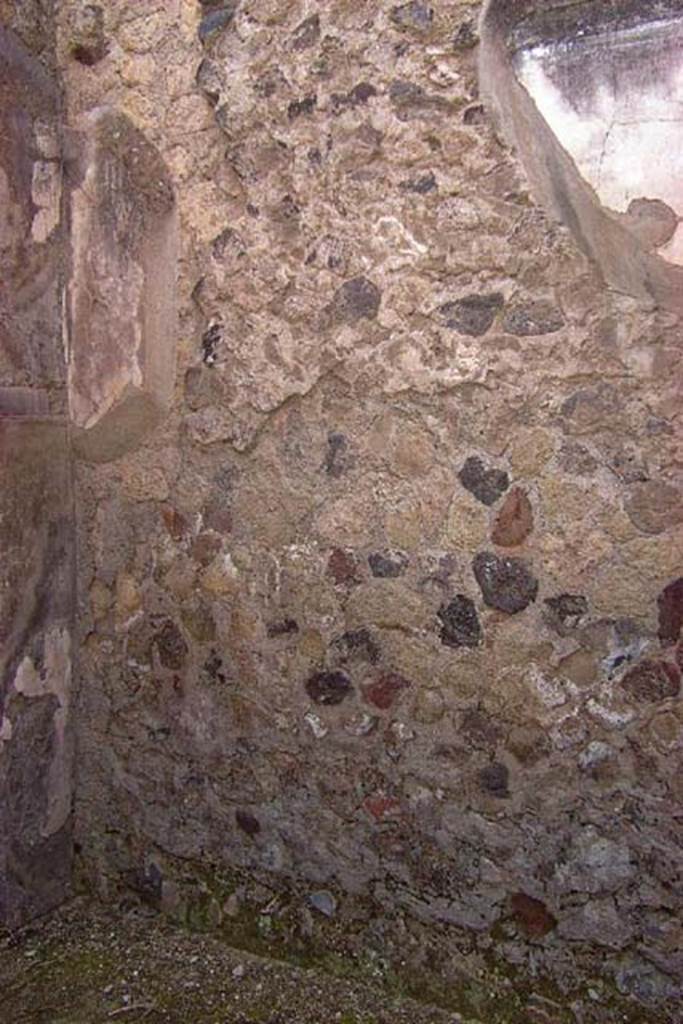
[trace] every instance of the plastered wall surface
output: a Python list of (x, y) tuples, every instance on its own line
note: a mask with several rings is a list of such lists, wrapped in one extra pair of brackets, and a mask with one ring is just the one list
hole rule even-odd
[(62, 180), (59, 97), (53, 74), (54, 51), (49, 12), (36, 4), (0, 5), (0, 433), (0, 865), (0, 925), (13, 927), (56, 906), (68, 894), (71, 869), (73, 776), (72, 651), (74, 596), (73, 501), (66, 420), (65, 363), (61, 325), (61, 287), (63, 280)]
[[(172, 338), (146, 325), (151, 350), (176, 361), (174, 401), (159, 424), (146, 420), (144, 441), (126, 419), (115, 451), (102, 432), (78, 452), (80, 734), (76, 814), (79, 876), (105, 895), (126, 886), (175, 914), (200, 903), (217, 927), (249, 901), (254, 889), (213, 883), (245, 872), (258, 881), (255, 905), (283, 899), (283, 926), (295, 940), (333, 921), (382, 958), (444, 975), (492, 957), (522, 972), (546, 974), (568, 989), (596, 976), (646, 1001), (675, 1000), (681, 991), (681, 619), (683, 615), (680, 391), (681, 327), (677, 316), (611, 290), (568, 232), (537, 206), (518, 160), (497, 138), (476, 84), (479, 3), (297, 2), (82, 4), (65, 0), (58, 10), (57, 51), (70, 130), (93, 108), (115, 110), (155, 149), (148, 182), (169, 182), (178, 223), (177, 325)], [(140, 220), (140, 239), (169, 207), (151, 204)], [(126, 290), (105, 299), (126, 324)], [(94, 335), (92, 382), (101, 381)]]
[[(670, 261), (683, 262), (683, 235), (679, 223), (682, 205), (678, 137), (680, 121), (681, 45), (679, 20), (675, 16), (656, 22), (647, 28), (636, 25), (616, 36), (614, 29), (552, 45), (545, 43), (523, 50), (519, 55), (520, 77), (545, 117), (565, 144), (583, 174), (610, 209), (626, 212), (633, 200), (659, 200), (670, 208), (666, 226), (662, 217), (659, 235), (653, 236), (648, 243)], [(613, 52), (609, 62), (599, 60), (607, 45)]]

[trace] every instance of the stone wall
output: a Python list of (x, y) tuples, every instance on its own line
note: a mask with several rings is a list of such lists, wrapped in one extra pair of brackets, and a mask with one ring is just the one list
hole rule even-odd
[(0, 496), (0, 923), (13, 926), (60, 903), (68, 890), (71, 863), (73, 736), (71, 713), (71, 645), (74, 589), (73, 512), (65, 407), (65, 366), (61, 325), (61, 287), (63, 282), (62, 171), (58, 92), (52, 74), (54, 42), (47, 5), (0, 5)]
[(213, 924), (236, 919), (253, 898), (261, 932), (280, 929), (293, 943), (313, 941), (333, 921), (352, 948), (446, 978), (466, 964), (472, 979), (489, 959), (575, 989), (596, 976), (641, 999), (674, 999), (681, 986), (681, 648), (680, 319), (610, 290), (570, 235), (537, 207), (518, 161), (498, 140), (477, 89), (477, 2), (152, 2), (143, 7), (116, 0), (104, 6), (62, 3), (58, 31), (70, 126), (101, 106), (120, 111), (159, 153), (171, 176), (180, 222), (176, 387), (172, 410), (139, 447), (106, 461), (79, 460), (81, 722), (78, 829), (80, 875), (105, 894), (126, 887), (175, 912), (202, 900)]

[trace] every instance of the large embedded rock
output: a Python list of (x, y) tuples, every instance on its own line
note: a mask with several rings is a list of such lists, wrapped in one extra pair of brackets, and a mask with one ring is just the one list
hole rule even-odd
[(538, 582), (524, 561), (516, 558), (502, 558), (490, 552), (481, 552), (473, 559), (473, 570), (486, 604), (501, 611), (512, 614), (522, 611), (537, 598)]

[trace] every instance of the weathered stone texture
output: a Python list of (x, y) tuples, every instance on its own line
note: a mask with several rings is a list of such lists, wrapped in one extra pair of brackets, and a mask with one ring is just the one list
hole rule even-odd
[(72, 629), (74, 586), (73, 532), (66, 427), (55, 420), (0, 419), (0, 461), (3, 473), (0, 524), (3, 557), (0, 578), (0, 921), (14, 927), (58, 904), (67, 895), (70, 879), (73, 784)]
[(76, 182), (71, 194), (71, 277), (68, 294), (69, 370), (69, 400), (75, 442), (82, 456), (96, 460), (112, 458), (134, 447), (146, 431), (156, 424), (171, 399), (175, 369), (175, 332), (176, 232), (174, 195), (168, 173), (156, 149), (125, 115), (102, 107), (79, 118), (71, 133)]
[(477, 3), (262, 3), (133, 5), (119, 0), (103, 6), (106, 51), (93, 67), (70, 57), (70, 20), (60, 26), (69, 120), (74, 127), (90, 108), (119, 109), (155, 147), (169, 174), (180, 222), (178, 376), (171, 410), (137, 450), (78, 470), (83, 552), (81, 556), (83, 712), (81, 785), (76, 809), (83, 875), (110, 892), (154, 861), (168, 899), (190, 863), (248, 872), (308, 907), (310, 892), (333, 894), (337, 915), (359, 913), (358, 943), (377, 941), (393, 963), (409, 954), (447, 977), (456, 949), (552, 976), (570, 991), (601, 972), (624, 990), (656, 1000), (681, 988), (670, 938), (647, 917), (670, 916), (682, 856), (673, 809), (680, 798), (681, 705), (674, 678), (678, 605), (667, 589), (680, 574), (680, 324), (676, 318), (609, 290), (563, 228), (551, 224), (530, 198), (524, 172), (481, 113), (476, 71)]
[[(0, 233), (0, 385), (46, 388), (53, 411), (62, 411), (65, 370), (61, 334), (60, 289), (62, 232), (61, 217), (62, 176), (57, 87), (45, 68), (8, 26), (16, 21), (0, 19)], [(27, 10), (17, 18), (31, 36)], [(40, 40), (34, 39), (35, 46), (41, 51)]]
[(13, 929), (54, 907), (68, 895), (72, 860), (73, 749), (74, 740), (72, 662), (75, 569), (73, 507), (67, 426), (64, 420), (66, 367), (62, 339), (61, 289), (63, 280), (62, 161), (58, 83), (53, 79), (54, 28), (52, 4), (29, 0), (25, 5), (0, 3), (0, 552), (0, 909), (0, 924)]

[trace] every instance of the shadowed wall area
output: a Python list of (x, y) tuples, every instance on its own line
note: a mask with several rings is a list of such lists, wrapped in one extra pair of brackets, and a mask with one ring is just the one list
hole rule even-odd
[[(70, 439), (77, 533), (75, 883), (100, 897), (142, 901), (180, 921), (278, 955), (340, 958), (444, 1000), (457, 989), (467, 1018), (601, 1024), (619, 1007), (646, 1003), (667, 1021), (682, 993), (681, 880), (683, 551), (680, 268), (664, 258), (651, 224), (662, 209), (627, 208), (632, 199), (670, 202), (661, 195), (602, 196), (529, 81), (542, 43), (554, 61), (566, 37), (587, 38), (581, 61), (610, 60), (615, 34), (580, 21), (591, 4), (511, 4), (278, 0), (85, 4), (66, 0), (56, 10), (55, 60), (63, 103), (60, 115), (67, 237), (56, 258), (64, 280), (64, 316), (55, 298), (55, 352), (67, 353), (55, 390), (24, 373), (6, 384), (45, 388)], [(29, 633), (15, 647), (7, 685), (30, 733), (47, 750), (67, 712), (39, 665), (17, 677)], [(505, 1012), (512, 982), (544, 982), (552, 1008)], [(44, 197), (31, 208), (35, 245), (56, 246)], [(21, 771), (8, 759), (7, 793), (35, 789), (29, 755)], [(23, 319), (4, 349), (34, 353), (31, 321)], [(13, 494), (30, 485), (17, 456), (4, 458)], [(26, 418), (13, 415), (6, 429), (13, 452)], [(57, 626), (31, 618), (44, 647)], [(37, 516), (48, 550), (58, 534)]]
[(73, 738), (71, 707), (72, 677), (72, 631), (74, 607), (73, 513), (65, 412), (65, 369), (61, 335), (60, 292), (64, 238), (61, 221), (61, 171), (59, 161), (58, 94), (49, 70), (49, 18), (41, 36), (25, 10), (22, 25), (31, 28), (32, 53), (6, 26), (0, 26), (0, 466), (0, 533), (2, 552), (0, 575), (0, 921), (15, 925), (58, 904), (67, 894), (71, 870)]

